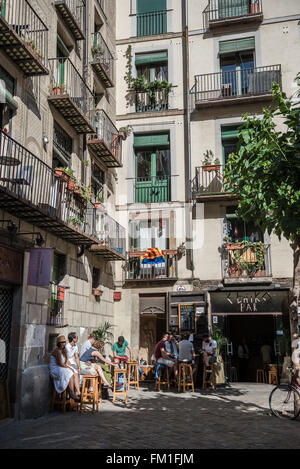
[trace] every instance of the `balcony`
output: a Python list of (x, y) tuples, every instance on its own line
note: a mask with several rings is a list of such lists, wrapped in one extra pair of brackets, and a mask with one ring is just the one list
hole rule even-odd
[(136, 112), (148, 112), (165, 111), (169, 109), (169, 103), (168, 92), (160, 91), (155, 91), (151, 98), (147, 92), (139, 92), (135, 91), (135, 96)]
[(233, 71), (225, 71), (216, 73), (200, 75), (195, 76), (195, 83), (191, 91), (192, 104), (192, 109), (197, 109), (208, 108), (214, 106), (219, 106), (267, 101), (272, 99), (271, 89), (273, 82), (281, 83), (281, 65), (273, 65), (264, 67), (250, 68)]
[(112, 218), (108, 215), (98, 210), (96, 213), (96, 220), (95, 224), (96, 234), (98, 241), (99, 245), (94, 245), (90, 247), (90, 252), (100, 256), (109, 261), (117, 260), (126, 260), (126, 237), (125, 228), (124, 228)]
[(94, 34), (93, 46), (92, 50), (93, 58), (92, 67), (96, 75), (104, 84), (106, 88), (114, 87), (114, 60), (112, 55), (108, 47), (100, 32)]
[(130, 282), (139, 281), (160, 281), (158, 282), (165, 281), (176, 282), (178, 278), (178, 265), (177, 250), (164, 250), (163, 253), (165, 257), (165, 262), (160, 263), (151, 265), (152, 264), (142, 264), (141, 258), (145, 253), (144, 251), (136, 252), (130, 252), (129, 254), (128, 265), (126, 271), (126, 281)]
[(271, 263), (270, 245), (261, 243), (251, 243), (250, 247), (247, 243), (239, 242), (241, 243), (227, 243), (223, 250), (223, 279), (225, 284), (264, 283), (272, 283)]
[(171, 202), (171, 180), (172, 176), (154, 176), (150, 177), (136, 178), (134, 180), (134, 197), (135, 203), (156, 203)]
[(91, 135), (88, 141), (88, 147), (93, 156), (109, 168), (115, 168), (122, 167), (122, 140), (117, 129), (111, 120), (107, 115), (104, 110), (96, 110), (94, 113), (94, 119), (96, 131), (97, 132)]
[(195, 177), (192, 181), (191, 188), (194, 200), (199, 200), (200, 202), (204, 202), (214, 200), (223, 200), (235, 198), (234, 194), (227, 191), (223, 176), (223, 172), (224, 166), (220, 165), (212, 165), (208, 166), (195, 167), (196, 173)]
[(68, 123), (78, 134), (95, 133), (94, 122), (94, 115), (92, 110), (94, 106), (94, 98), (93, 94), (71, 61), (66, 58), (49, 59), (50, 75), (50, 93), (47, 100), (52, 104)]
[(0, 48), (20, 69), (27, 77), (31, 76), (48, 75), (48, 29), (30, 5), (27, 0), (5, 0), (0, 2)]
[(203, 13), (204, 30), (219, 28), (225, 26), (231, 26), (235, 24), (245, 24), (259, 22), (263, 21), (262, 7), (261, 0), (210, 0), (208, 5)]
[(0, 208), (49, 232), (76, 245), (91, 245), (98, 241), (94, 234), (95, 212), (92, 204), (76, 197), (74, 193), (68, 189), (68, 182), (56, 177), (54, 170), (6, 134), (0, 131)]
[(60, 14), (64, 22), (69, 29), (76, 40), (85, 40), (84, 29), (84, 11), (85, 5), (83, 0), (55, 0), (55, 6), (57, 10)]
[(163, 34), (167, 33), (167, 10), (161, 11), (154, 11), (146, 13), (141, 14), (137, 14), (137, 37), (143, 36), (147, 36)]

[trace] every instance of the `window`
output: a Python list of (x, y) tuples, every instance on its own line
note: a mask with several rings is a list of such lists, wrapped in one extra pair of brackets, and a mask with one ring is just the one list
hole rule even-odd
[(165, 250), (169, 248), (169, 219), (159, 218), (161, 219), (143, 220), (135, 220), (130, 222), (129, 227), (129, 242), (131, 250), (141, 251), (145, 251), (150, 248), (158, 248), (162, 250)]
[(168, 52), (164, 51), (150, 54), (136, 54), (136, 58), (135, 62), (138, 76), (144, 75), (148, 82), (152, 82), (156, 80), (161, 81), (165, 80), (168, 81)]
[(167, 33), (167, 21), (166, 0), (151, 0), (151, 2), (148, 0), (137, 0), (137, 36), (146, 36)]
[(136, 168), (136, 186), (135, 201), (143, 203), (165, 202), (170, 200), (170, 153), (169, 134), (158, 134), (156, 135), (136, 135), (134, 141)]
[(54, 143), (53, 152), (53, 168), (58, 167), (64, 166), (68, 167), (70, 164), (73, 148), (73, 141), (71, 137), (65, 132), (61, 126), (54, 121), (54, 136), (53, 145)]
[(250, 11), (250, 0), (230, 0), (228, 3), (228, 0), (219, 0), (218, 2), (219, 14), (219, 18), (228, 18), (236, 16), (240, 16), (248, 14)]
[(96, 164), (92, 164), (92, 201), (93, 203), (98, 202), (102, 202), (104, 201), (103, 186), (105, 182), (105, 174)]
[(223, 164), (226, 165), (227, 163), (228, 158), (231, 153), (235, 153), (237, 150), (238, 140), (239, 126), (221, 127), (222, 144), (223, 158)]
[(63, 280), (66, 273), (66, 256), (58, 254), (59, 253), (54, 253), (53, 266), (52, 278), (51, 293), (50, 318), (50, 324), (62, 325), (63, 321), (63, 307), (64, 303), (58, 299), (58, 286)]
[(256, 227), (253, 222), (247, 222), (247, 223), (242, 220), (238, 219), (235, 213), (236, 207), (228, 207), (226, 211), (227, 232), (227, 236), (230, 240), (232, 242), (250, 241), (251, 242), (263, 242), (264, 238), (260, 228)]
[(99, 287), (100, 281), (100, 270), (97, 268), (93, 268), (92, 279), (92, 287), (93, 289), (97, 289)]

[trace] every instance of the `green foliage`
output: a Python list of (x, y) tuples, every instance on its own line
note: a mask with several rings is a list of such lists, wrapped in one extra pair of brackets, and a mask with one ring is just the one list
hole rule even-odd
[(101, 326), (99, 326), (99, 328), (92, 332), (96, 335), (97, 339), (97, 340), (101, 341), (105, 344), (113, 345), (112, 344), (111, 340), (113, 340), (113, 334), (108, 330), (112, 328), (112, 325), (108, 322), (107, 321)]
[(212, 162), (214, 156), (214, 152), (213, 154), (212, 150), (206, 150), (206, 152), (202, 155), (204, 155), (204, 159), (202, 163), (204, 167), (205, 166), (209, 166), (213, 163)]
[[(265, 258), (264, 257), (265, 250), (263, 242), (258, 242), (242, 241), (240, 244), (245, 247), (242, 249), (233, 250), (234, 259), (237, 266), (239, 266), (241, 270), (245, 270), (251, 274), (255, 273), (261, 269), (264, 263)], [(252, 251), (256, 259), (255, 263), (251, 262), (252, 261), (247, 261), (243, 255), (249, 248)]]
[(84, 222), (78, 218), (76, 217), (70, 217), (69, 220), (70, 221), (74, 224), (77, 225), (82, 225)]
[(214, 325), (212, 329), (212, 335), (213, 339), (217, 342), (217, 349), (218, 355), (219, 355), (223, 346), (227, 344), (228, 340), (227, 338), (223, 336), (221, 329), (215, 325)]
[[(263, 230), (274, 231), (279, 237), (283, 235), (293, 243), (300, 234), (300, 108), (280, 90), (280, 84), (274, 83), (272, 87), (273, 101), (276, 106), (271, 109), (263, 108), (263, 118), (244, 116), (244, 124), (239, 133), (239, 144), (237, 154), (231, 154), (224, 172), (227, 190), (239, 195), (238, 215), (246, 221), (252, 221)], [(300, 73), (295, 80), (298, 86), (297, 95), (300, 96)]]
[(132, 85), (132, 47), (133, 46), (129, 45), (126, 51), (125, 56), (127, 60), (126, 69), (126, 73), (124, 78), (126, 83), (127, 83), (128, 89), (131, 89)]

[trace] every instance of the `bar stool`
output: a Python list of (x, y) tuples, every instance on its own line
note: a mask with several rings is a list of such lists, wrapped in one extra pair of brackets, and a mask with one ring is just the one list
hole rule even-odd
[[(159, 362), (156, 366), (155, 379), (155, 390), (156, 390), (160, 391), (161, 384), (163, 386), (166, 386), (169, 391), (170, 389), (169, 371), (169, 367), (165, 366), (167, 365), (159, 364)], [(164, 381), (162, 381), (162, 372), (166, 372), (166, 380)]]
[[(125, 400), (125, 404), (127, 404), (127, 384), (126, 377), (127, 371), (124, 369), (116, 369), (115, 367), (114, 371), (114, 375), (113, 392), (113, 403), (115, 402), (116, 396), (124, 395), (125, 397), (124, 402)], [(119, 377), (122, 376), (123, 376), (123, 382), (124, 384), (123, 389), (122, 391), (118, 391), (116, 387), (116, 386), (119, 381)]]
[(179, 363), (178, 378), (178, 392), (180, 392), (182, 386), (184, 392), (185, 392), (185, 388), (191, 387), (193, 392), (194, 392), (194, 386), (193, 373), (192, 366), (191, 364), (183, 363)]
[(257, 369), (256, 376), (256, 383), (265, 383), (265, 373), (263, 369)]
[(205, 363), (203, 363), (203, 384), (202, 389), (206, 389), (208, 384), (210, 384), (212, 386), (212, 390), (215, 390), (216, 388), (216, 382), (215, 369), (215, 365), (213, 364), (210, 365), (211, 369), (211, 374), (210, 379), (207, 384), (207, 372), (208, 371)]
[(53, 412), (55, 407), (58, 407), (64, 414), (66, 411), (68, 405), (71, 412), (72, 411), (77, 411), (78, 409), (78, 403), (72, 399), (69, 395), (69, 393), (66, 389), (63, 393), (60, 393), (60, 394), (56, 392), (52, 378), (51, 379), (52, 393), (50, 409), (50, 412)]
[[(99, 394), (99, 376), (97, 375), (84, 375), (83, 378), (82, 390), (81, 395), (80, 409), (81, 413), (83, 409), (86, 410), (86, 406), (87, 404), (92, 405), (92, 412), (98, 411), (99, 407), (98, 398)], [(91, 382), (93, 391), (91, 392), (89, 391), (90, 385)]]
[[(134, 385), (134, 388), (138, 390), (139, 390), (139, 363), (136, 361), (132, 361), (127, 364), (127, 368), (128, 374), (127, 376), (128, 390), (130, 389), (130, 385)], [(132, 380), (131, 378), (132, 375)]]

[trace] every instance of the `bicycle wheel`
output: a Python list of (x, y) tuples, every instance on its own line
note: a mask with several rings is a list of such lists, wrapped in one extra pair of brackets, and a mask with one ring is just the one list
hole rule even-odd
[(271, 411), (273, 415), (280, 418), (293, 419), (297, 418), (300, 412), (300, 407), (297, 411), (295, 408), (295, 402), (298, 398), (300, 404), (300, 394), (298, 390), (291, 385), (287, 384), (288, 385), (280, 385), (273, 389), (269, 397), (269, 406)]

